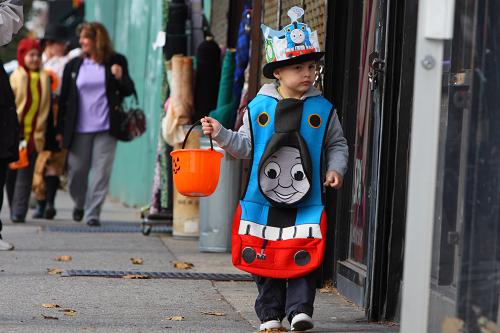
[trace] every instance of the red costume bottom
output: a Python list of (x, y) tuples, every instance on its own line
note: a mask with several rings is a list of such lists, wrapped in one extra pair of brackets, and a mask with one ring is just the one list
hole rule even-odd
[(324, 211), (321, 216), (320, 225), (322, 238), (298, 238), (283, 240), (268, 240), (250, 235), (245, 235), (239, 234), (239, 230), (241, 218), (241, 207), (238, 205), (233, 221), (232, 236), (232, 261), (234, 266), (242, 270), (259, 276), (275, 278), (296, 278), (306, 275), (320, 266), (323, 260), (325, 246), (326, 224), (326, 215)]

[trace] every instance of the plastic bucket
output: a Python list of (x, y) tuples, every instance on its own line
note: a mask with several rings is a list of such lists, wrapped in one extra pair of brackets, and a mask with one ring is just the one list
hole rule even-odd
[(12, 162), (8, 165), (11, 170), (17, 170), (26, 168), (29, 166), (29, 162), (27, 145), (25, 141), (21, 141), (20, 145), (19, 146), (19, 157), (18, 161)]
[(178, 192), (185, 196), (194, 197), (202, 197), (210, 195), (214, 192), (217, 186), (220, 174), (220, 168), (221, 160), (224, 155), (220, 152), (214, 151), (213, 146), (212, 139), (210, 138), (211, 149), (184, 149), (188, 137), (194, 127), (202, 123), (199, 121), (194, 124), (190, 128), (183, 143), (182, 149), (171, 152), (172, 162), (173, 182)]

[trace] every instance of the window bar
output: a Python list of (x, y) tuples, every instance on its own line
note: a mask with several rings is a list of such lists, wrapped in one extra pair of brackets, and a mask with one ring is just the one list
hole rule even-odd
[(277, 3), (278, 8), (277, 9), (277, 22), (278, 30), (281, 30), (281, 20), (282, 4), (282, 0), (278, 0)]

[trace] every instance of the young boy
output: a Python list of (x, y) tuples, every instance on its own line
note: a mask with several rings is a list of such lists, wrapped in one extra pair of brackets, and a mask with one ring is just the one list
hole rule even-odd
[(51, 111), (47, 120), (47, 125), (45, 145), (44, 150), (38, 154), (34, 172), (33, 183), (33, 191), (38, 204), (35, 213), (31, 216), (35, 219), (44, 218), (49, 219), (53, 219), (57, 213), (55, 206), (55, 199), (57, 191), (60, 185), (60, 176), (64, 173), (64, 169), (66, 157), (66, 150), (61, 150), (60, 144), (56, 139), (56, 132), (58, 116), (58, 100), (61, 90), (61, 86), (63, 71), (66, 64), (73, 56), (64, 54), (69, 36), (69, 31), (65, 26), (58, 24), (49, 24), (46, 29), (41, 43), (44, 50), (42, 54), (42, 63), (43, 69), (51, 76), (51, 84), (52, 96)]
[(303, 331), (313, 327), (312, 317), (318, 268), (323, 260), (326, 231), (326, 217), (324, 209), (324, 187), (341, 188), (347, 165), (348, 150), (339, 121), (332, 106), (312, 85), (314, 81), (316, 62), (325, 54), (319, 50), (316, 32), (312, 32), (306, 24), (296, 21), (305, 13), (300, 7), (293, 7), (287, 12), (293, 23), (278, 31), (262, 26), (266, 42), (266, 53), (268, 62), (263, 69), (264, 76), (278, 80), (276, 84), (265, 84), (249, 105), (244, 116), (244, 123), (238, 132), (232, 132), (222, 127), (218, 121), (208, 116), (201, 120), (204, 135), (211, 136), (225, 151), (238, 158), (253, 159), (246, 192), (238, 207), (233, 223), (233, 265), (254, 275), (259, 293), (255, 303), (255, 310), (261, 322), (260, 330), (282, 329), (282, 320), (286, 317), (290, 323), (292, 331)]

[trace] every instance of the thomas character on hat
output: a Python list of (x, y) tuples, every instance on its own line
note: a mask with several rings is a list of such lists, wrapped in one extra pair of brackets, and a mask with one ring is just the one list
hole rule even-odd
[(287, 11), (292, 23), (277, 31), (261, 25), (265, 41), (267, 63), (263, 68), (263, 76), (277, 81), (262, 86), (256, 97), (249, 103), (243, 118), (243, 126), (236, 132), (224, 128), (214, 119), (208, 116), (202, 119), (203, 134), (209, 135), (227, 152), (237, 158), (252, 159), (246, 192), (240, 201), (234, 217), (232, 235), (232, 248), (233, 264), (238, 268), (253, 274), (259, 291), (254, 307), (261, 322), (260, 330), (282, 328), (282, 320), (287, 317), (293, 331), (303, 331), (313, 327), (312, 317), (318, 268), (323, 260), (326, 232), (325, 187), (340, 188), (347, 168), (348, 149), (341, 126), (333, 106), (313, 86), (317, 61), (325, 54), (320, 50), (316, 31), (312, 32), (306, 24), (297, 21), (305, 14), (302, 8), (294, 7)]

